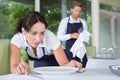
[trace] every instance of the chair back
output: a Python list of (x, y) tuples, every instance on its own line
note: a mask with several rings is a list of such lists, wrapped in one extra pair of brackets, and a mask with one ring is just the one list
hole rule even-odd
[(9, 49), (10, 39), (0, 39), (0, 75), (2, 75), (10, 73), (10, 58)]

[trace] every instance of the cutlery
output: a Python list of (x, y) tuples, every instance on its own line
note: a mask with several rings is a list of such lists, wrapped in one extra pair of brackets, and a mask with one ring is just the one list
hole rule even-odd
[(30, 76), (38, 78), (42, 80), (44, 80), (46, 79), (42, 77), (41, 74), (34, 71), (32, 71), (30, 75)]

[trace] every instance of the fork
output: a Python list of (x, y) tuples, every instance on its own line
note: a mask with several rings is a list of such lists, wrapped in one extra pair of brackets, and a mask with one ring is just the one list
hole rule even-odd
[(30, 76), (39, 78), (40, 79), (44, 80), (46, 79), (41, 76), (42, 74), (32, 71), (30, 75)]

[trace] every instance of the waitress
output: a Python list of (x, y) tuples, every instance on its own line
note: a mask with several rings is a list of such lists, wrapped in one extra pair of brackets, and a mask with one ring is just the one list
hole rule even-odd
[(86, 21), (80, 18), (79, 17), (81, 12), (83, 8), (82, 4), (77, 1), (75, 1), (72, 3), (71, 10), (71, 15), (69, 17), (65, 18), (62, 20), (61, 21), (61, 22), (58, 29), (58, 36), (57, 34), (58, 39), (60, 39), (62, 41), (66, 41), (65, 44), (65, 51), (69, 60), (76, 60), (82, 63), (84, 65), (82, 67), (84, 68), (85, 67), (87, 62), (87, 58), (86, 53), (82, 59), (82, 62), (81, 62), (80, 58), (76, 57), (78, 56), (73, 57), (72, 51), (71, 53), (70, 50), (77, 38), (79, 37), (81, 31), (82, 32), (83, 30), (87, 30), (87, 26)]
[(30, 74), (30, 69), (28, 64), (20, 59), (20, 50), (21, 48), (25, 50), (26, 50), (27, 54), (29, 58), (29, 59), (34, 61), (34, 67), (49, 66), (65, 66), (78, 67), (76, 68), (81, 69), (82, 65), (80, 62), (73, 60), (69, 61), (66, 56), (64, 51), (61, 46), (60, 42), (57, 38), (51, 31), (47, 30), (47, 25), (46, 21), (42, 15), (38, 12), (35, 12), (35, 11), (26, 15), (18, 21), (18, 24), (16, 28), (16, 32), (14, 36), (12, 37), (10, 45), (10, 61), (11, 73), (26, 74), (26, 75)]

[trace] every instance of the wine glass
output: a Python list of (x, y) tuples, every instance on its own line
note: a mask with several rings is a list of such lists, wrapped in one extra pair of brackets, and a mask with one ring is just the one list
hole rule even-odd
[(112, 58), (113, 56), (113, 48), (111, 47), (107, 49), (108, 53), (107, 56), (108, 58)]

